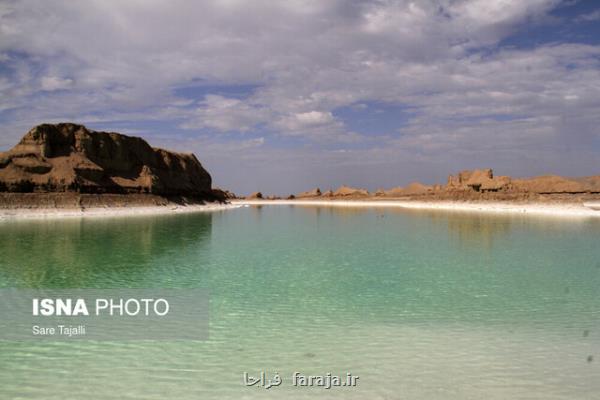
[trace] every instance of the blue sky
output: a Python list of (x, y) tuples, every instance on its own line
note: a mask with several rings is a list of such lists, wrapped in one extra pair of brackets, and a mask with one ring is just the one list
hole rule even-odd
[(196, 154), (213, 176), (215, 185), (245, 194), (256, 190), (284, 195), (318, 186), (324, 189), (349, 184), (371, 189), (404, 185), (413, 181), (444, 182), (448, 174), (465, 168), (491, 167), (499, 174), (526, 176), (541, 174), (584, 175), (600, 174), (600, 112), (600, 3), (596, 1), (529, 0), (347, 1), (290, 0), (285, 2), (228, 0), (195, 2), (187, 1), (53, 1), (37, 2), (25, 0), (0, 2), (0, 150), (11, 148), (30, 127), (43, 122), (75, 121), (98, 130), (110, 130), (144, 137), (153, 145)]

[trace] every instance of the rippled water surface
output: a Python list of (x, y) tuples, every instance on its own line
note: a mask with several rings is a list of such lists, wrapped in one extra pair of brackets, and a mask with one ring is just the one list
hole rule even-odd
[[(412, 399), (600, 399), (600, 221), (590, 220), (368, 209), (271, 206), (238, 209), (209, 214), (103, 219), (76, 219), (0, 222), (0, 287), (64, 288), (171, 287), (198, 287), (210, 289), (210, 339), (203, 342), (0, 342), (0, 399), (244, 399), (259, 398)], [(289, 379), (294, 370), (307, 374), (351, 373), (360, 377), (356, 388), (312, 389), (292, 387)], [(280, 387), (268, 389), (243, 386), (243, 372), (278, 372), (285, 380)]]

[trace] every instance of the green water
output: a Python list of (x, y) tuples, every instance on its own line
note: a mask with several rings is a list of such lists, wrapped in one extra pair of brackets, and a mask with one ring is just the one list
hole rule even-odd
[[(568, 219), (369, 209), (268, 206), (236, 209), (210, 214), (145, 217), (0, 222), (0, 286), (37, 288), (200, 287), (210, 289), (210, 340), (199, 342), (0, 342), (0, 399), (251, 399), (255, 398), (416, 399), (599, 399), (600, 391), (600, 222), (592, 219)], [(290, 377), (295, 370), (306, 374), (351, 373), (360, 377), (356, 388), (300, 388), (291, 386)], [(285, 382), (278, 388), (244, 387), (243, 372), (256, 373), (280, 374)]]

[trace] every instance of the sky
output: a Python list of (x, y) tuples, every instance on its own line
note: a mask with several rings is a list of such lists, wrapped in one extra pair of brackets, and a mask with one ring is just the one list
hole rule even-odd
[(545, 174), (580, 176), (600, 174), (600, 2), (591, 0), (424, 0), (420, 1), (364, 0), (255, 0), (181, 1), (177, 0), (21, 1), (0, 0), (0, 151), (9, 149), (36, 124), (75, 121), (96, 130), (116, 131), (145, 138), (151, 145), (195, 154), (212, 175), (214, 185), (243, 195), (255, 191), (283, 195), (319, 187), (324, 190), (344, 184), (371, 189), (406, 185), (411, 182), (444, 183), (448, 174), (464, 169), (490, 167), (498, 175), (529, 176)]

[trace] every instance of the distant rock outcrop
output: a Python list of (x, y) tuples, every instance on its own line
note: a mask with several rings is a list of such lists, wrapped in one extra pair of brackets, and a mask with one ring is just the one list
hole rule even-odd
[(260, 192), (255, 192), (246, 197), (246, 199), (263, 199), (263, 194)]
[(39, 125), (30, 130), (13, 149), (0, 154), (0, 191), (11, 192), (71, 192), (100, 194), (107, 193), (136, 194), (152, 194), (162, 196), (186, 196), (204, 198), (212, 198), (211, 177), (194, 155), (172, 152), (152, 147), (141, 138), (126, 136), (118, 133), (92, 131), (83, 126), (71, 123)]
[[(380, 189), (375, 193), (375, 197), (409, 198), (449, 200), (503, 199), (509, 200), (538, 199), (542, 196), (550, 195), (555, 199), (560, 199), (562, 195), (595, 195), (600, 194), (600, 176), (595, 176), (579, 178), (568, 178), (550, 175), (523, 179), (517, 179), (506, 176), (494, 176), (492, 169), (486, 169), (464, 170), (455, 175), (449, 175), (446, 185), (435, 185), (429, 186), (416, 182), (404, 187), (396, 187), (388, 190)], [(351, 193), (353, 188), (344, 188), (344, 193)]]
[(319, 188), (315, 188), (315, 189), (308, 191), (302, 192), (296, 195), (295, 194), (295, 198), (305, 198), (318, 197), (322, 194), (320, 189)]
[(450, 175), (448, 178), (448, 182), (445, 188), (446, 191), (463, 191), (488, 192), (496, 192), (509, 189), (511, 184), (511, 178), (506, 176), (494, 177), (492, 169), (471, 170), (462, 171), (456, 175)]
[(402, 187), (395, 187), (388, 190), (384, 190), (383, 192), (383, 196), (392, 197), (396, 197), (405, 195), (404, 194), (404, 188)]
[(368, 190), (356, 188), (345, 186), (345, 185), (340, 187), (334, 192), (333, 191), (333, 196), (337, 197), (352, 196), (368, 196), (369, 194)]
[(387, 190), (379, 189), (375, 196), (392, 197), (401, 197), (417, 195), (423, 195), (433, 193), (435, 188), (432, 186), (425, 185), (418, 182), (414, 182), (404, 187), (395, 187)]
[(238, 196), (234, 193), (228, 190), (226, 190), (218, 188), (214, 188), (213, 187), (212, 192), (216, 197), (221, 199), (228, 200), (238, 199)]
[(565, 194), (600, 193), (600, 177), (572, 178), (568, 178), (552, 175), (529, 178), (517, 179), (506, 176), (495, 177), (491, 169), (483, 169), (479, 170), (463, 171), (456, 175), (450, 175), (444, 191), (449, 192), (464, 191), (488, 193), (493, 192), (516, 194)]
[(415, 182), (410, 184), (402, 190), (402, 194), (405, 195), (420, 195), (432, 192), (432, 187), (427, 185), (422, 184), (418, 182)]
[[(552, 175), (529, 178), (512, 178), (508, 176), (495, 176), (493, 170), (489, 168), (483, 169), (465, 170), (453, 175), (449, 175), (446, 185), (439, 184), (427, 185), (418, 182), (414, 182), (404, 187), (395, 187), (388, 190), (381, 188), (371, 193), (364, 189), (347, 186), (341, 186), (336, 191), (328, 190), (322, 193), (319, 188), (286, 197), (288, 200), (299, 199), (340, 200), (362, 200), (367, 198), (380, 199), (435, 201), (578, 201), (596, 200), (600, 194), (600, 176), (594, 176), (579, 178), (568, 178)], [(259, 199), (264, 198), (259, 191), (247, 197), (249, 199)], [(38, 168), (43, 169), (44, 165), (24, 165), (23, 168)], [(265, 199), (277, 199), (273, 195)]]
[(583, 193), (589, 190), (593, 190), (592, 186), (587, 188), (584, 184), (575, 180), (553, 175), (524, 179), (515, 179), (513, 182), (514, 190), (520, 192), (524, 192), (544, 194), (555, 193)]

